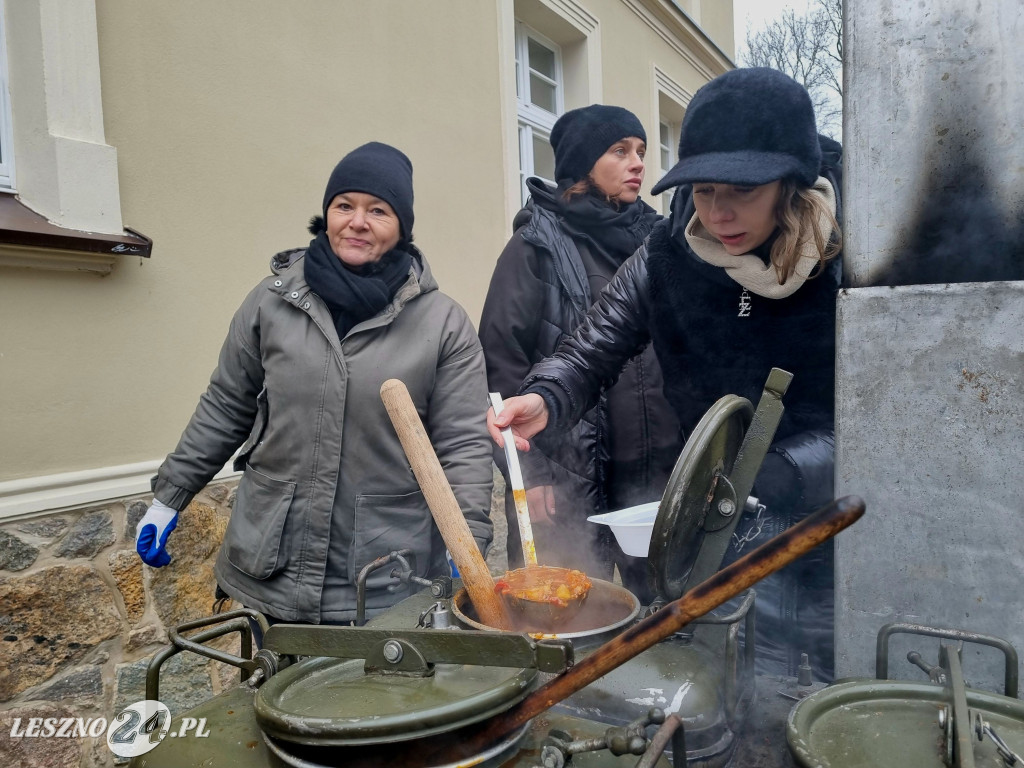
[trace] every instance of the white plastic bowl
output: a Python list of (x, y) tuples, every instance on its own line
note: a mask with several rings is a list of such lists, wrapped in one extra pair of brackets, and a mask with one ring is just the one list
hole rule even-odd
[(660, 502), (656, 501), (602, 514), (589, 516), (587, 520), (591, 522), (608, 525), (611, 529), (620, 547), (626, 555), (637, 557), (647, 557), (655, 520), (657, 515)]

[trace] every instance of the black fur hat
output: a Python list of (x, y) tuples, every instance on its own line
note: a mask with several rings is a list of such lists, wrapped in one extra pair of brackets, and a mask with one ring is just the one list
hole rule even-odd
[(698, 90), (688, 106), (681, 126), (678, 162), (652, 189), (653, 195), (683, 183), (706, 182), (756, 186), (785, 178), (792, 178), (805, 187), (812, 187), (818, 176), (821, 154), (812, 103), (805, 87), (780, 71), (767, 68), (742, 68), (727, 72), (712, 80)]
[(624, 138), (637, 137), (646, 142), (646, 136), (643, 126), (635, 115), (623, 107), (595, 104), (564, 113), (554, 124), (549, 140), (555, 155), (555, 181), (570, 180), (575, 183), (587, 176), (598, 159), (614, 144)]
[(335, 196), (344, 192), (360, 192), (372, 195), (388, 203), (394, 211), (400, 223), (402, 237), (410, 241), (414, 222), (413, 202), (412, 163), (406, 155), (394, 147), (378, 142), (369, 142), (349, 152), (335, 167), (327, 183), (323, 200), (322, 213), (325, 220), (329, 205)]

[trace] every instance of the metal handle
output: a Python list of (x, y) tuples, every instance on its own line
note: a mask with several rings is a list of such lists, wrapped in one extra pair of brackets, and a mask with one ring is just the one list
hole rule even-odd
[(534, 640), (524, 634), (486, 630), (461, 630), (456, 634), (429, 629), (390, 629), (371, 627), (350, 627), (330, 625), (300, 625), (277, 623), (267, 631), (263, 647), (283, 656), (306, 656), (360, 659), (368, 658), (389, 641), (396, 640), (416, 648), (424, 660), (431, 663), (535, 668), (543, 672), (560, 673), (574, 665), (574, 653), (571, 641), (565, 638), (550, 638)]
[[(264, 616), (248, 609), (242, 609), (213, 617), (186, 623), (168, 632), (173, 644), (157, 652), (151, 659), (146, 671), (146, 699), (151, 700), (159, 700), (159, 676), (162, 665), (169, 659), (183, 650), (188, 650), (208, 658), (230, 664), (241, 669), (241, 681), (245, 681), (258, 665), (247, 658), (238, 657), (200, 644), (236, 631), (241, 634), (241, 653), (248, 657), (252, 656), (252, 630), (248, 619), (251, 615), (265, 631), (268, 625)], [(220, 624), (197, 633), (188, 639), (183, 638), (177, 633), (198, 626), (206, 626), (215, 623)]]
[[(366, 582), (370, 574), (384, 567), (393, 562), (399, 562), (407, 572), (414, 574), (416, 567), (415, 555), (411, 549), (402, 549), (377, 558), (366, 565), (361, 569), (357, 577), (357, 587), (356, 592), (357, 598), (356, 617), (355, 622), (357, 626), (363, 626), (366, 622), (365, 608), (366, 598)], [(417, 577), (413, 575), (408, 579), (425, 587), (430, 582), (422, 578), (416, 581)], [(403, 583), (400, 578), (398, 583), (389, 585), (388, 590), (393, 592), (402, 587)]]
[(935, 628), (928, 626), (894, 622), (883, 626), (879, 631), (876, 643), (876, 679), (888, 679), (889, 638), (896, 634), (909, 634), (936, 637), (980, 644), (995, 648), (1003, 652), (1005, 661), (1004, 684), (1004, 695), (1017, 699), (1019, 682), (1018, 663), (1018, 655), (1014, 647), (1007, 641), (1001, 638), (962, 630)]
[(673, 713), (666, 716), (664, 721), (651, 739), (647, 750), (637, 763), (635, 768), (654, 768), (671, 741), (673, 749), (673, 768), (686, 768), (688, 764), (685, 743), (685, 730), (683, 721), (677, 714)]

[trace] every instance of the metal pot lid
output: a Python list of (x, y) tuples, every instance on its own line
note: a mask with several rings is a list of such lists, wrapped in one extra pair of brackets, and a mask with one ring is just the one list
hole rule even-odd
[(254, 712), (261, 729), (272, 737), (295, 743), (318, 746), (356, 745), (409, 740), (448, 732), (494, 716), (522, 700), (530, 691), (538, 675), (537, 670), (473, 665), (437, 664), (427, 677), (365, 671), (363, 660), (344, 660), (324, 657), (306, 659), (275, 674), (264, 683), (255, 695)]
[(705, 578), (719, 568), (721, 555), (708, 573), (698, 574), (696, 567), (702, 551), (715, 537), (715, 531), (723, 528), (718, 523), (717, 505), (738, 515), (745, 501), (736, 499), (729, 486), (728, 476), (732, 471), (745, 435), (754, 415), (753, 407), (747, 399), (733, 395), (727, 395), (715, 403), (705, 414), (687, 441), (675, 465), (660, 503), (652, 534), (648, 557), (648, 581), (665, 600), (676, 600), (686, 592), (687, 586), (699, 583), (690, 576)]
[[(794, 706), (787, 721), (787, 741), (798, 765), (807, 767), (838, 768), (945, 768), (946, 737), (940, 721), (948, 700), (946, 688), (935, 684), (869, 679), (837, 683), (810, 695)], [(966, 689), (967, 703), (973, 715), (980, 715), (1014, 752), (1024, 754), (1024, 702), (994, 693)], [(993, 739), (973, 739), (974, 763), (978, 766), (1004, 765)]]

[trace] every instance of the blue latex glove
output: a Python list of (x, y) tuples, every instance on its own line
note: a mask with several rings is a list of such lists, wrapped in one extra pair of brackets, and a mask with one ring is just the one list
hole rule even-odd
[(176, 526), (179, 512), (154, 499), (153, 503), (139, 522), (137, 527), (136, 550), (144, 562), (154, 567), (163, 567), (171, 561), (171, 557), (165, 550), (167, 539)]

